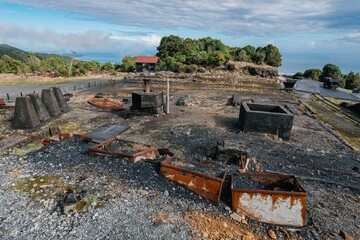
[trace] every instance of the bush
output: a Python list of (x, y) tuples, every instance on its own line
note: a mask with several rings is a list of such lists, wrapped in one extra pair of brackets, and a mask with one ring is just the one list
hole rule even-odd
[(318, 68), (314, 69), (309, 69), (305, 71), (303, 75), (305, 78), (309, 78), (314, 80), (319, 81), (320, 77), (322, 73), (323, 72), (319, 69)]
[(341, 80), (342, 76), (342, 74), (340, 68), (334, 64), (327, 64), (323, 67), (322, 72), (322, 74), (320, 78), (322, 80), (324, 80), (325, 77), (334, 78), (332, 79), (337, 79)]

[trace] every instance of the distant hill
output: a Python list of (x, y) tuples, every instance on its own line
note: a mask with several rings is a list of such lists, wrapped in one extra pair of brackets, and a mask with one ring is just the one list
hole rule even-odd
[[(23, 62), (26, 62), (27, 59), (30, 53), (31, 52), (24, 51), (22, 50), (6, 44), (0, 44), (0, 59), (3, 55), (7, 55), (17, 60), (19, 60)], [(70, 63), (71, 59), (71, 57), (55, 54), (37, 53), (33, 53), (36, 57), (42, 60), (49, 59), (47, 58), (54, 57), (58, 58), (67, 63)]]

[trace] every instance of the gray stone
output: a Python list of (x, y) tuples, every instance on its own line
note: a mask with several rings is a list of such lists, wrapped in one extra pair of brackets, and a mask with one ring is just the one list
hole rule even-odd
[(245, 132), (249, 131), (252, 132), (261, 132), (266, 133), (275, 134), (285, 139), (290, 139), (292, 126), (294, 117), (290, 112), (281, 106), (277, 105), (266, 104), (246, 103), (242, 103), (240, 109), (239, 121), (240, 129)]
[(249, 155), (249, 150), (245, 145), (244, 143), (237, 141), (228, 139), (219, 141), (217, 145), (216, 158), (217, 160), (225, 163), (228, 164), (240, 165), (241, 163), (240, 161), (242, 157), (242, 159), (246, 159), (250, 154)]
[(36, 93), (33, 93), (26, 95), (29, 96), (36, 112), (38, 117), (41, 122), (48, 121), (46, 120), (50, 119), (50, 115), (47, 110), (44, 104), (41, 100), (40, 96)]
[(16, 97), (14, 116), (13, 124), (15, 128), (33, 128), (39, 125), (40, 124), (40, 120), (39, 119), (32, 103), (30, 97), (27, 96), (23, 97)]
[(65, 98), (63, 94), (62, 93), (61, 89), (58, 87), (52, 87), (53, 90), (57, 101), (60, 108), (62, 112), (65, 112), (69, 110), (69, 107)]
[(51, 89), (43, 89), (42, 92), (41, 97), (42, 101), (44, 104), (50, 115), (51, 116), (57, 116), (61, 114), (61, 110), (59, 106), (58, 102), (55, 96), (53, 89), (49, 88)]
[(182, 97), (177, 101), (177, 105), (180, 106), (187, 106), (188, 104), (191, 100), (191, 95), (187, 95)]
[(232, 105), (235, 106), (240, 106), (241, 102), (240, 95), (238, 94), (234, 94), (232, 97)]

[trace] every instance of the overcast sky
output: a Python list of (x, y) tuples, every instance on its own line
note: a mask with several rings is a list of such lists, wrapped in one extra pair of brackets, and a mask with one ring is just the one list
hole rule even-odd
[(219, 39), (229, 46), (244, 46), (249, 44), (255, 46), (264, 46), (270, 43), (278, 46), (283, 56), (283, 65), (279, 71), (286, 72), (303, 71), (312, 67), (322, 68), (327, 63), (335, 63), (346, 73), (351, 70), (360, 72), (360, 1), (330, 0), (295, 0), (259, 0), (243, 1), (237, 0), (209, 1), (167, 0), (138, 1), (128, 0), (119, 1), (109, 0), (63, 0), (53, 1), (31, 0), (23, 1), (16, 0), (12, 1), (0, 1), (0, 43), (6, 43), (30, 51), (68, 53), (72, 50), (80, 53), (79, 58), (96, 58), (101, 61), (119, 62), (126, 55), (150, 55), (154, 54), (162, 36), (177, 35), (182, 37), (198, 38), (208, 36)]

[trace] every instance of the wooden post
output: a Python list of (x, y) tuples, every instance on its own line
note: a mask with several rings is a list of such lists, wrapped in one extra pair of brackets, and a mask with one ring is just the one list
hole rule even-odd
[(7, 96), (7, 100), (10, 100), (10, 97), (8, 93), (6, 94)]
[(23, 93), (21, 91), (20, 94), (21, 98), (23, 95)]
[(88, 86), (89, 89), (91, 87), (91, 83), (89, 81)]
[(169, 83), (169, 79), (167, 79), (167, 85), (166, 100), (166, 105), (167, 103), (166, 109), (166, 113), (168, 114), (170, 113), (169, 108), (170, 97), (169, 94), (170, 96), (169, 92), (170, 88)]

